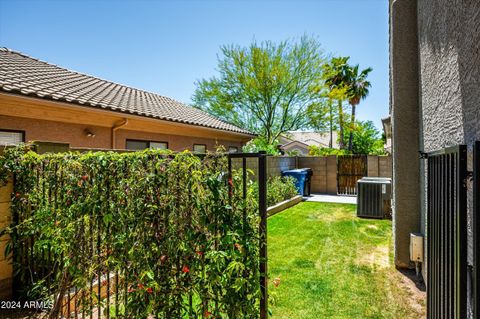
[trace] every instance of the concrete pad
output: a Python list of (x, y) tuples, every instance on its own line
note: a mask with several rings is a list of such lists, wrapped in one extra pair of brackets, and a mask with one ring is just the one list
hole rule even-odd
[(335, 203), (352, 204), (356, 204), (357, 198), (356, 196), (342, 196), (336, 195), (316, 194), (312, 194), (311, 196), (307, 196), (303, 197), (305, 201), (310, 202), (322, 202)]

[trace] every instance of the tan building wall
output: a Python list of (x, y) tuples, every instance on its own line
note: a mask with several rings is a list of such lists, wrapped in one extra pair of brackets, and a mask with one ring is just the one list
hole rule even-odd
[(421, 128), (419, 108), (419, 84), (417, 22), (417, 1), (405, 0), (390, 0), (390, 91), (392, 128), (393, 138), (392, 142), (393, 164), (393, 200), (392, 204), (393, 216), (394, 250), (395, 265), (400, 268), (408, 268), (412, 266), (409, 254), (410, 233), (415, 233), (421, 231), (420, 196), (421, 192), (420, 183), (420, 163), (418, 151), (421, 150), (419, 132)]
[(337, 165), (336, 156), (328, 156), (326, 157), (298, 157), (298, 168), (310, 168), (313, 170), (313, 174), (311, 182), (311, 191), (314, 193), (318, 193), (337, 194)]
[[(269, 156), (267, 159), (267, 177), (280, 176), (282, 171), (297, 168), (311, 168), (313, 172), (311, 183), (312, 190), (310, 192), (337, 195), (337, 159), (335, 155), (329, 156), (306, 156), (300, 157), (278, 156)], [(368, 166), (368, 176), (377, 177), (392, 177), (392, 156), (369, 156), (367, 164)], [(247, 168), (253, 171), (256, 176), (258, 165), (258, 160), (254, 158), (250, 158), (246, 160)], [(233, 159), (233, 169), (239, 169), (242, 165), (242, 159)]]
[[(19, 130), (25, 132), (25, 141), (42, 141), (68, 143), (73, 147), (96, 148), (107, 149), (111, 147), (112, 137), (111, 128), (73, 123), (64, 123), (60, 122), (0, 115), (0, 129)], [(175, 127), (172, 127), (172, 134), (166, 134), (118, 129), (116, 133), (115, 144), (115, 149), (125, 149), (127, 139), (149, 140), (154, 141), (167, 142), (170, 150), (180, 151), (186, 149), (192, 150), (193, 144), (205, 144), (208, 150), (214, 150), (216, 145), (223, 145), (228, 149), (229, 146), (241, 147), (243, 143), (234, 141), (219, 140), (212, 138), (192, 137), (179, 135), (175, 135)], [(96, 136), (90, 138), (86, 135), (85, 130), (92, 132)]]
[[(25, 141), (39, 141), (68, 143), (75, 148), (126, 149), (126, 139), (139, 139), (143, 140), (167, 142), (170, 149), (177, 151), (193, 148), (193, 144), (205, 144), (209, 150), (214, 150), (216, 145), (240, 147), (254, 137), (253, 135), (234, 132), (201, 126), (151, 118), (65, 103), (20, 96), (11, 94), (0, 93), (0, 129), (19, 130), (25, 132)], [(87, 137), (87, 130), (95, 135)]]
[(393, 165), (391, 156), (368, 156), (367, 160), (368, 172), (368, 176), (375, 177), (385, 177), (392, 178), (392, 165)]
[[(13, 272), (12, 263), (10, 259), (5, 257), (5, 253), (4, 255), (6, 245), (10, 239), (9, 235), (5, 235), (0, 238), (0, 300), (7, 300), (11, 297), (12, 289)], [(11, 194), (13, 190), (13, 184), (11, 180), (6, 186), (0, 186), (0, 230), (10, 225), (11, 221), (11, 213), (10, 209), (11, 203)]]

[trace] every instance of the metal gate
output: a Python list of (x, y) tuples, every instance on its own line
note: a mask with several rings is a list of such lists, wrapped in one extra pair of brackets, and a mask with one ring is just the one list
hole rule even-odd
[(473, 274), (472, 278), (473, 282), (472, 296), (471, 300), (473, 300), (473, 318), (477, 319), (480, 318), (480, 269), (479, 259), (480, 257), (480, 238), (478, 234), (478, 231), (480, 227), (480, 155), (480, 140), (474, 143), (473, 184), (473, 218), (472, 222), (473, 244)]
[(427, 198), (427, 270), (428, 274), (427, 285), (427, 318), (466, 318), (467, 304), (467, 193), (466, 181), (467, 177), (467, 149), (464, 144), (425, 154), (427, 161), (427, 181), (428, 185)]
[(337, 156), (337, 193), (340, 195), (356, 195), (357, 191), (356, 184), (358, 180), (367, 175), (367, 155), (343, 155), (341, 156)]

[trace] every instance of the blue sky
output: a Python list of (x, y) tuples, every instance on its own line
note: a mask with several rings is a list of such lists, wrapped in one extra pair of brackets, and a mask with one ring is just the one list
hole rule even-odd
[(278, 41), (307, 34), (317, 37), (327, 53), (351, 56), (351, 62), (375, 69), (370, 76), (372, 87), (369, 97), (358, 106), (358, 115), (361, 120), (371, 120), (381, 129), (380, 119), (388, 114), (388, 0), (331, 0), (303, 1), (299, 0), (217, 1), (196, 0), (160, 1), (147, 0), (49, 1), (0, 0), (0, 46), (4, 46), (70, 69), (157, 93), (188, 103), (194, 91), (196, 80), (214, 75), (219, 47), (224, 44), (248, 45), (253, 39)]

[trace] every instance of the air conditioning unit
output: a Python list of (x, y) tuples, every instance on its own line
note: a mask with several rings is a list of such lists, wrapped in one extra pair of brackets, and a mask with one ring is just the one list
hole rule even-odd
[(357, 217), (376, 218), (383, 219), (391, 213), (391, 178), (375, 177), (365, 177), (357, 181)]

